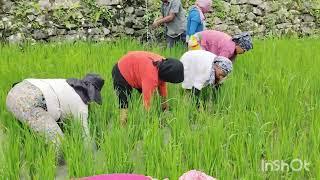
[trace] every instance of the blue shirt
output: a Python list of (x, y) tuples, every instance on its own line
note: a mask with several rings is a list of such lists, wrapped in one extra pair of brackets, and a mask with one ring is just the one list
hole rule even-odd
[(187, 20), (187, 32), (186, 32), (188, 36), (194, 35), (196, 33), (204, 30), (204, 26), (202, 22), (201, 21), (200, 13), (198, 9), (196, 7), (192, 7), (189, 12), (189, 14)]

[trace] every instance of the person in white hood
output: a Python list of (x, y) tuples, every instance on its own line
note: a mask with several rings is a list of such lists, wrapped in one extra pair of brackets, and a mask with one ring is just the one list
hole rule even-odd
[(222, 81), (229, 75), (232, 70), (232, 62), (228, 58), (220, 56), (216, 56), (216, 55), (210, 52), (203, 50), (192, 50), (185, 53), (179, 60), (183, 63), (184, 69), (184, 80), (182, 83), (182, 88), (189, 90), (191, 90), (196, 97), (197, 101), (197, 105), (199, 105), (199, 97), (201, 89), (207, 86), (211, 86), (213, 87), (217, 86), (222, 83)]
[(38, 133), (45, 135), (46, 139), (52, 142), (59, 148), (61, 143), (61, 139), (64, 135), (57, 121), (62, 121), (67, 118), (72, 118), (76, 120), (79, 120), (83, 128), (83, 137), (87, 143), (90, 138), (88, 124), (88, 106), (90, 102), (96, 102), (101, 105), (102, 101), (100, 92), (104, 84), (104, 80), (97, 74), (87, 74), (84, 79), (76, 79), (72, 78), (68, 79), (26, 79), (14, 85), (7, 96), (6, 103), (7, 108), (14, 116), (16, 118), (23, 123), (27, 124), (31, 129)]

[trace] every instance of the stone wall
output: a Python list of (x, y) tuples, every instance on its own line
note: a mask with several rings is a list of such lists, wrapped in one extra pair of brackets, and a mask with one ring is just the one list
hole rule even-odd
[[(29, 41), (92, 40), (96, 41), (105, 40), (111, 40), (115, 37), (124, 36), (132, 36), (142, 39), (146, 39), (148, 31), (154, 33), (149, 34), (160, 38), (160, 32), (149, 31), (148, 26), (159, 13), (159, 6), (160, 0), (147, 1), (141, 0), (137, 1), (133, 0), (35, 0), (0, 0), (1, 9), (0, 12), (0, 39), (12, 42), (20, 42), (25, 40)], [(250, 31), (255, 37), (276, 36), (281, 36), (285, 35), (294, 36), (316, 36), (320, 34), (320, 3), (305, 1), (301, 3), (292, 0), (274, 1), (250, 0), (214, 0), (215, 7), (213, 13), (208, 14), (207, 22), (209, 28), (220, 30), (233, 34), (243, 31)]]
[(7, 0), (3, 0), (1, 4), (2, 8), (0, 15), (0, 37), (4, 40), (11, 42), (20, 42), (24, 40), (31, 41), (56, 41), (65, 40), (69, 41), (82, 40), (90, 40), (97, 41), (110, 40), (116, 37), (128, 35), (130, 36), (141, 37), (146, 33), (146, 5), (144, 1), (124, 0), (43, 0), (37, 1), (23, 0), (17, 1)]
[(297, 2), (299, 1), (289, 0), (266, 1), (260, 0), (230, 0), (228, 1), (221, 1), (219, 8), (223, 11), (215, 15), (210, 13), (209, 18), (209, 24), (211, 28), (229, 32), (231, 34), (237, 33), (243, 31), (249, 31), (254, 35), (259, 37), (272, 36), (315, 36), (320, 36), (320, 1), (312, 1), (308, 0)]

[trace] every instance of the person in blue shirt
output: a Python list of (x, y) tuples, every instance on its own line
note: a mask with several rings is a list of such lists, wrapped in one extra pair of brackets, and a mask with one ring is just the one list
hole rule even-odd
[(187, 41), (189, 36), (196, 34), (195, 33), (205, 30), (205, 18), (204, 14), (209, 12), (211, 9), (212, 4), (212, 0), (196, 0), (195, 5), (194, 5), (190, 8), (189, 13), (187, 20), (187, 32), (186, 30), (187, 36)]

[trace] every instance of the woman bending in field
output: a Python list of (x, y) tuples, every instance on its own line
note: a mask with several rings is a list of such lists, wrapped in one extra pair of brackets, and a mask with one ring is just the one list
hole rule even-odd
[(162, 98), (162, 109), (164, 110), (168, 109), (168, 104), (166, 103), (167, 91), (166, 82), (175, 83), (181, 83), (184, 78), (183, 70), (183, 66), (181, 62), (177, 60), (169, 58), (165, 58), (157, 54), (151, 52), (141, 51), (134, 51), (130, 52), (123, 56), (113, 68), (112, 73), (114, 88), (116, 92), (119, 99), (119, 104), (121, 109), (120, 116), (120, 121), (121, 125), (125, 125), (127, 120), (128, 97), (129, 99), (133, 88), (136, 89), (143, 94), (143, 102), (144, 106), (147, 110), (150, 108), (151, 100), (155, 90), (159, 89), (159, 93)]
[(221, 56), (217, 56), (210, 52), (203, 50), (192, 50), (194, 51), (189, 51), (184, 54), (180, 59), (183, 64), (184, 68), (184, 81), (182, 82), (182, 86), (184, 89), (191, 90), (196, 97), (197, 106), (199, 104), (199, 98), (201, 89), (207, 86), (211, 86), (214, 87), (222, 83), (222, 81), (232, 70), (232, 62), (227, 58)]
[(19, 83), (15, 84), (8, 94), (6, 101), (7, 109), (20, 121), (27, 124), (30, 128), (36, 132), (44, 134), (47, 139), (51, 141), (59, 148), (61, 143), (60, 139), (64, 136), (57, 122), (62, 121), (66, 118), (70, 117), (80, 121), (84, 131), (85, 142), (90, 142), (90, 138), (88, 124), (88, 106), (90, 102), (96, 102), (101, 105), (102, 101), (100, 92), (104, 84), (104, 80), (97, 74), (87, 74), (84, 79), (76, 79), (72, 78), (68, 79), (26, 79)]
[(232, 37), (227, 34), (226, 33), (213, 30), (207, 30), (196, 33), (194, 36), (190, 37), (188, 44), (190, 50), (198, 50), (200, 49), (208, 51), (218, 56), (222, 56), (227, 58), (234, 62), (236, 57), (238, 54), (242, 54), (247, 51), (248, 51), (253, 48), (252, 40), (250, 35), (246, 32), (244, 32), (240, 34), (233, 37)]

